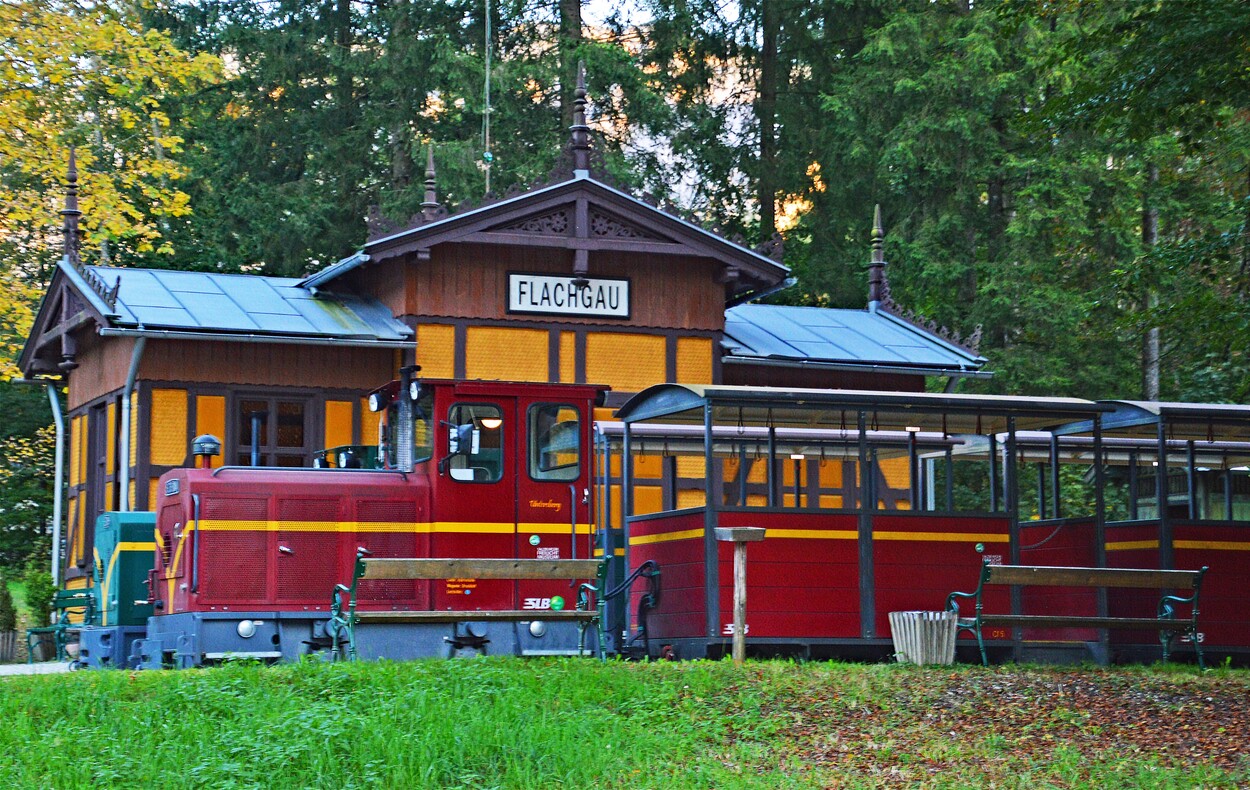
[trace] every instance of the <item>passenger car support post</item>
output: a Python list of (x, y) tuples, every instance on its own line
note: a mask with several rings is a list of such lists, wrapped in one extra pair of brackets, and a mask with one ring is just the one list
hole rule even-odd
[(745, 657), (746, 608), (746, 571), (747, 543), (763, 541), (766, 529), (755, 527), (716, 527), (715, 532), (716, 541), (732, 541), (734, 546), (734, 585), (733, 600), (734, 610), (732, 652), (734, 664), (740, 667)]

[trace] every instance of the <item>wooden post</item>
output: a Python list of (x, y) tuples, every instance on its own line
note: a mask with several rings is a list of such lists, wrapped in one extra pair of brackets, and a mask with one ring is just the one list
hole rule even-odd
[(718, 541), (732, 541), (734, 545), (734, 617), (732, 654), (735, 665), (741, 665), (745, 657), (746, 600), (746, 569), (747, 543), (761, 541), (765, 538), (765, 529), (756, 527), (715, 527), (715, 536)]

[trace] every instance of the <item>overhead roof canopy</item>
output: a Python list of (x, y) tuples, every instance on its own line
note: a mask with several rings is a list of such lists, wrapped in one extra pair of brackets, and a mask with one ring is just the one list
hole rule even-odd
[(648, 420), (679, 423), (702, 422), (704, 406), (710, 406), (715, 423), (816, 428), (821, 427), (856, 428), (859, 410), (866, 412), (867, 427), (873, 430), (904, 430), (908, 428), (952, 434), (984, 434), (1005, 430), (1010, 417), (1019, 430), (1051, 428), (1112, 410), (1111, 406), (1081, 399), (1010, 396), (712, 386), (664, 384), (649, 388), (632, 397), (615, 415), (626, 423)]
[(765, 364), (772, 362), (858, 369), (969, 376), (978, 374), (987, 360), (983, 357), (917, 326), (884, 310), (840, 309), (754, 304), (743, 304), (727, 310), (723, 346), (728, 354), (721, 360), (726, 363)]
[[(1101, 401), (1111, 410), (1101, 420), (1104, 433), (1117, 435), (1156, 439), (1161, 425), (1168, 440), (1208, 441), (1213, 440), (1250, 441), (1250, 406), (1235, 404), (1221, 404), (1115, 400)], [(1081, 434), (1092, 432), (1092, 421), (1080, 421), (1065, 427), (1059, 432), (1065, 434)]]

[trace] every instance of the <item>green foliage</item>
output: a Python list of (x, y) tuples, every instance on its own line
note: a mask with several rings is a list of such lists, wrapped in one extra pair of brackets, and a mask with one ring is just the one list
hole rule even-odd
[(33, 558), (27, 563), (23, 577), (26, 605), (30, 615), (29, 622), (33, 625), (44, 625), (49, 624), (52, 600), (57, 590), (50, 573), (45, 568), (47, 563), (37, 558)]
[(12, 631), (16, 630), (17, 614), (13, 598), (9, 590), (8, 581), (4, 574), (0, 572), (0, 632)]
[[(170, 28), (185, 46), (228, 55), (239, 64), (216, 90), (185, 98), (179, 114), (195, 129), (188, 137), (191, 201), (197, 217), (177, 230), (175, 266), (229, 268), (292, 276), (314, 270), (350, 253), (366, 240), (366, 218), (373, 206), (396, 223), (405, 224), (423, 202), (426, 146), (434, 145), (439, 201), (449, 206), (483, 199), (487, 181), (483, 116), (485, 111), (486, 21), (481, 4), (458, 0), (446, 3), (208, 3), (158, 6), (151, 23)], [(604, 39), (582, 39), (570, 53), (557, 46), (558, 17), (551, 6), (508, 2), (491, 5), (491, 191), (501, 193), (511, 186), (547, 178), (569, 135), (561, 123), (562, 75), (569, 60), (585, 59), (594, 102), (592, 122), (611, 170), (632, 180), (624, 157), (645, 159), (652, 154), (634, 148), (634, 138), (662, 125), (668, 108), (620, 41), (627, 31), (608, 31)]]
[(17, 435), (0, 439), (0, 568), (15, 569), (33, 553), (47, 554), (43, 550), (48, 540), (47, 525), (51, 516), (54, 476), (55, 430), (53, 426), (47, 426), (35, 431), (33, 436)]
[[(872, 203), (883, 205), (894, 300), (967, 337), (979, 326), (995, 379), (968, 388), (1096, 398), (1141, 396), (1143, 336), (1157, 326), (1163, 335), (1162, 397), (1241, 401), (1249, 395), (1250, 222), (1250, 7), (1238, 0), (1149, 0), (1131, 3), (935, 0), (757, 0), (729, 5), (703, 0), (647, 0), (651, 20), (632, 28), (615, 19), (571, 38), (560, 34), (564, 3), (493, 3), (489, 43), (483, 5), (465, 1), (396, 3), (227, 1), (141, 4), (145, 37), (132, 73), (120, 73), (113, 48), (93, 72), (76, 53), (103, 33), (57, 43), (69, 56), (49, 59), (43, 93), (19, 69), (0, 109), (15, 129), (64, 105), (96, 108), (67, 127), (49, 126), (51, 138), (90, 146), (84, 194), (109, 195), (86, 209), (91, 223), (115, 213), (121, 225), (91, 228), (121, 262), (298, 275), (348, 254), (366, 238), (370, 207), (401, 224), (421, 208), (426, 147), (435, 145), (439, 200), (449, 206), (479, 200), (485, 191), (484, 78), (490, 52), (492, 190), (546, 178), (567, 139), (568, 77), (574, 60), (587, 61), (592, 124), (608, 170), (625, 183), (673, 199), (709, 225), (762, 237), (760, 195), (772, 191), (798, 286), (776, 298), (804, 304), (862, 308)], [(60, 171), (42, 157), (37, 168), (0, 171), (0, 185), (15, 195), (10, 234), (0, 234), (0, 259), (35, 261), (48, 241), (48, 209), (37, 200)], [(28, 326), (34, 287), (27, 276), (2, 282), (17, 297), (0, 332), (11, 348)], [(98, 19), (113, 37), (135, 35), (133, 8), (123, 3), (88, 3), (70, 20)], [(3, 17), (19, 50), (51, 45), (24, 29), (42, 30), (13, 11)], [(136, 173), (123, 189), (104, 179), (108, 155)], [(765, 8), (777, 16), (775, 53), (764, 46)], [(1158, 240), (1142, 239), (1145, 211), (1159, 214)], [(42, 20), (71, 7), (18, 4)], [(775, 151), (761, 117), (775, 111)], [(775, 109), (764, 108), (764, 94), (775, 87)]]

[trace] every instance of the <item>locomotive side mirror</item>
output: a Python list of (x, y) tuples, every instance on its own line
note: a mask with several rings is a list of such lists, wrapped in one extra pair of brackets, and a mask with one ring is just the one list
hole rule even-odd
[(470, 424), (455, 426), (450, 426), (449, 437), (449, 455), (468, 454), (472, 455), (478, 453), (480, 448), (480, 431)]
[(440, 460), (438, 466), (440, 474), (445, 474), (452, 459), (457, 456), (464, 455), (472, 455), (479, 452), (480, 444), (480, 432), (472, 423), (457, 425), (445, 421), (442, 423), (448, 427), (448, 454)]

